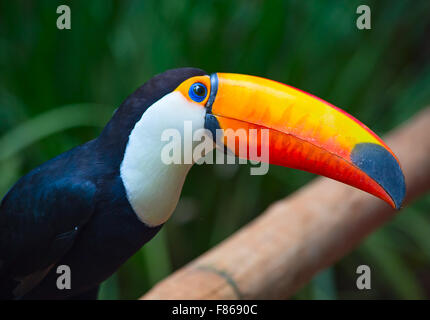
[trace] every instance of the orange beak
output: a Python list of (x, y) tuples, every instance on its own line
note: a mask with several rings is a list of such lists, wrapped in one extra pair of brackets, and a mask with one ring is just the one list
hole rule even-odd
[[(253, 76), (235, 74), (217, 73), (210, 76), (210, 94), (206, 104), (207, 113), (205, 127), (215, 133), (215, 129), (234, 130), (244, 129), (249, 133), (252, 128), (257, 134), (257, 139), (251, 139), (248, 134), (248, 148), (252, 148), (269, 150), (269, 163), (302, 170), (325, 176), (358, 188), (374, 195), (389, 203), (394, 208), (400, 209), (405, 193), (404, 176), (397, 158), (384, 142), (366, 126), (342, 110), (316, 97), (295, 88), (270, 80)], [(227, 146), (227, 134), (222, 137), (217, 136), (217, 141)], [(260, 139), (263, 129), (267, 129), (269, 133), (268, 140)], [(235, 144), (231, 151), (240, 156), (238, 148)], [(247, 152), (246, 159), (254, 160), (251, 152)]]

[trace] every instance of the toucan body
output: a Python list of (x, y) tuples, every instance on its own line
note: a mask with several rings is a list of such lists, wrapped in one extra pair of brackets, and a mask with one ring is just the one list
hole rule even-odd
[[(185, 178), (193, 163), (170, 165), (163, 163), (160, 157), (164, 144), (160, 138), (164, 130), (173, 128), (181, 131), (185, 121), (191, 121), (194, 129), (204, 129), (211, 133), (215, 146), (223, 147), (227, 137), (216, 135), (217, 129), (269, 130), (269, 140), (252, 147), (253, 140), (248, 139), (248, 147), (265, 148), (269, 150), (269, 163), (304, 170), (335, 179), (377, 196), (395, 208), (400, 208), (405, 192), (404, 178), (397, 158), (384, 142), (362, 123), (338, 108), (316, 97), (284, 84), (258, 77), (235, 74), (216, 73), (209, 75), (203, 70), (192, 68), (182, 68), (167, 71), (154, 77), (129, 96), (117, 110), (98, 138), (77, 147), (43, 164), (20, 179), (3, 198), (0, 208), (0, 299), (88, 299), (96, 297), (99, 285), (111, 275), (129, 258), (156, 234), (175, 210)], [(71, 287), (59, 289), (58, 284), (58, 266), (65, 266), (71, 270)], [(238, 150), (234, 147), (227, 150), (238, 156)], [(246, 158), (253, 160), (249, 153)]]

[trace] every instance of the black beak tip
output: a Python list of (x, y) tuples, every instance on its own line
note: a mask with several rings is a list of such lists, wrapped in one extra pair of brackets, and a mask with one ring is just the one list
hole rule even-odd
[(352, 162), (374, 180), (389, 194), (393, 201), (397, 210), (400, 209), (404, 199), (406, 190), (404, 174), (403, 173), (398, 162), (392, 154), (381, 145), (370, 143), (358, 143), (351, 152), (351, 158)]

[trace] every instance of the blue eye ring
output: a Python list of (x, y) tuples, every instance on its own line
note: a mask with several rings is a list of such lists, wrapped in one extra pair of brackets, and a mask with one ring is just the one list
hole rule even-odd
[(206, 98), (207, 94), (207, 89), (205, 85), (199, 82), (198, 82), (191, 85), (189, 91), (189, 96), (193, 101), (197, 102), (201, 102)]

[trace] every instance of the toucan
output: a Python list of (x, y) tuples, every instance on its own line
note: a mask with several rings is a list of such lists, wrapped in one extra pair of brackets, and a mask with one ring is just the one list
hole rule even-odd
[[(100, 285), (159, 231), (172, 214), (178, 201), (184, 181), (193, 163), (167, 164), (161, 160), (160, 154), (165, 143), (160, 137), (166, 129), (184, 130), (184, 121), (192, 122), (193, 130), (202, 129), (215, 133), (227, 129), (268, 130), (269, 138), (264, 147), (268, 148), (270, 164), (303, 170), (334, 179), (360, 189), (380, 198), (396, 209), (400, 209), (405, 193), (405, 180), (398, 159), (386, 144), (366, 126), (344, 111), (317, 97), (288, 85), (256, 76), (227, 73), (208, 73), (198, 68), (181, 68), (170, 70), (155, 76), (140, 87), (121, 104), (97, 138), (74, 148), (44, 163), (19, 179), (2, 200), (0, 208), (0, 299), (95, 299)], [(70, 273), (70, 284), (68, 288), (58, 287), (59, 266), (68, 266)], [(225, 140), (218, 135), (213, 141), (214, 148), (222, 147)], [(234, 148), (229, 150), (236, 155), (238, 151)]]

